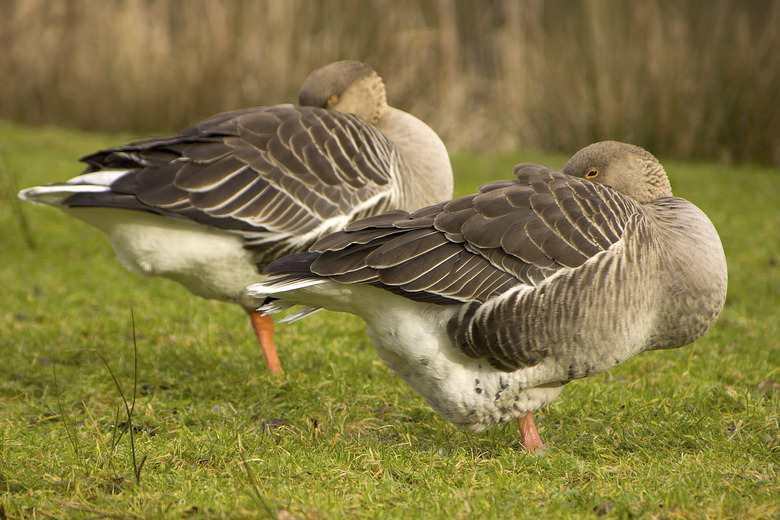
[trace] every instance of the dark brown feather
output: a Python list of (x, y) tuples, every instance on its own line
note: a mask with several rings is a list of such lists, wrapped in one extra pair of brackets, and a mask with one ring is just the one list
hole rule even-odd
[[(560, 269), (580, 267), (591, 257), (608, 248), (619, 239), (630, 215), (638, 211), (637, 206), (610, 189), (535, 165), (523, 165), (516, 170), (519, 180), (494, 182), (482, 187), (479, 193), (419, 210), (411, 214), (398, 212), (370, 217), (350, 224), (344, 230), (323, 238), (311, 248), (318, 253), (315, 274), (339, 281), (356, 280), (378, 286), (415, 300), (442, 303), (460, 301), (486, 301), (514, 287), (524, 285), (535, 286)], [(535, 362), (530, 358), (523, 362)]]
[(280, 105), (275, 107), (247, 109), (215, 115), (171, 137), (155, 138), (97, 152), (82, 159), (87, 164), (86, 173), (106, 168), (121, 168), (129, 171), (115, 183), (115, 192), (96, 197), (89, 193), (75, 195), (69, 204), (112, 206), (148, 211), (176, 218), (191, 220), (245, 236), (250, 247), (267, 243), (274, 232), (285, 238), (309, 232), (331, 219), (362, 215), (355, 209), (369, 199), (378, 199), (375, 208), (388, 205), (392, 194), (389, 187), (405, 175), (406, 166), (391, 143), (374, 127), (352, 115), (311, 107)]

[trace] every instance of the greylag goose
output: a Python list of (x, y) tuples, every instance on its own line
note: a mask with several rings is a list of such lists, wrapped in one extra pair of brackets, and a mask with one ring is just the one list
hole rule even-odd
[(394, 211), (352, 222), (342, 231), (324, 237), (307, 251), (273, 262), (266, 271), (272, 278), (247, 290), (260, 302), (267, 297), (277, 298), (260, 309), (268, 314), (299, 303), (307, 306), (285, 319), (295, 320), (321, 307), (355, 314), (367, 322), (368, 333), (381, 359), (447, 420), (476, 432), (518, 418), (523, 445), (532, 452), (544, 448), (531, 414), (555, 399), (568, 382), (604, 372), (642, 351), (682, 347), (702, 336), (715, 322), (724, 304), (728, 272), (720, 238), (707, 216), (692, 203), (673, 196), (666, 173), (654, 156), (640, 147), (616, 142), (599, 142), (577, 152), (560, 172), (535, 164), (516, 165), (515, 180), (491, 182), (474, 194), (411, 212)]
[(371, 67), (357, 61), (340, 61), (312, 72), (301, 88), (298, 106), (289, 104), (217, 114), (171, 137), (154, 138), (99, 151), (81, 159), (87, 166), (82, 174), (62, 183), (25, 189), (18, 194), (26, 201), (54, 206), (102, 230), (122, 263), (133, 272), (170, 278), (198, 296), (240, 304), (249, 314), (271, 372), (282, 372), (272, 337), (273, 321), (255, 311), (256, 302), (245, 294), (246, 286), (265, 279), (260, 273), (267, 263), (288, 253), (304, 251), (319, 238), (357, 218), (399, 208), (414, 210), (452, 197), (452, 173), (446, 148), (435, 132), (416, 117), (387, 105), (384, 82)]

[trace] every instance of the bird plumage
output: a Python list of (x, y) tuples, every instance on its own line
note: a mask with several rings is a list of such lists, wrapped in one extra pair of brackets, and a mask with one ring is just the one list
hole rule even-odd
[(567, 382), (601, 373), (645, 350), (680, 347), (698, 338), (714, 323), (724, 303), (727, 277), (725, 259), (718, 235), (708, 218), (690, 202), (674, 197), (660, 162), (643, 149), (622, 143), (602, 142), (579, 151), (560, 172), (532, 164), (517, 165), (514, 180), (488, 183), (475, 194), (407, 213), (398, 211), (359, 220), (313, 244), (311, 251), (273, 262), (266, 271), (276, 277), (249, 290), (256, 297), (272, 296), (281, 300), (272, 310), (292, 302), (350, 312), (365, 319), (378, 354), (440, 413), (456, 424), (479, 430), (529, 413), (553, 399)]
[(359, 62), (343, 61), (313, 71), (300, 91), (301, 106), (289, 104), (245, 109), (218, 114), (172, 136), (147, 139), (99, 151), (81, 158), (87, 167), (81, 175), (66, 182), (24, 189), (19, 196), (31, 202), (53, 205), (103, 230), (124, 266), (137, 273), (171, 278), (199, 296), (237, 303), (251, 314), (255, 302), (245, 296), (245, 286), (265, 278), (260, 271), (272, 260), (297, 251), (303, 251), (321, 237), (358, 218), (396, 208), (413, 209), (452, 197), (452, 174), (445, 146), (434, 132), (417, 118), (386, 105), (384, 83), (371, 68)]

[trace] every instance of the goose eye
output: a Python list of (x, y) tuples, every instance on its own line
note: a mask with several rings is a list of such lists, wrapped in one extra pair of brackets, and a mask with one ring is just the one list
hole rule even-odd
[(329, 107), (336, 103), (338, 100), (339, 96), (335, 94), (331, 96), (330, 96), (327, 101), (326, 104), (327, 107)]
[(591, 169), (587, 171), (585, 175), (585, 178), (590, 179), (592, 179), (598, 176), (599, 172), (597, 169)]

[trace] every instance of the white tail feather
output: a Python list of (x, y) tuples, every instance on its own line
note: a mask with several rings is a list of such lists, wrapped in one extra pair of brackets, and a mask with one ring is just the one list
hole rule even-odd
[(20, 191), (18, 195), (21, 199), (35, 204), (52, 205), (59, 205), (65, 198), (76, 193), (95, 192), (107, 192), (111, 189), (105, 186), (87, 185), (77, 185), (73, 186), (67, 185), (54, 185), (52, 186), (43, 186), (30, 188)]
[(295, 321), (300, 320), (323, 309), (320, 307), (306, 306), (299, 310), (298, 312), (291, 314), (280, 320), (280, 322), (285, 323), (291, 323)]
[(266, 282), (250, 285), (247, 289), (248, 296), (259, 298), (284, 292), (292, 291), (308, 287), (325, 283), (330, 280), (322, 279), (299, 278), (301, 279), (279, 280), (270, 280)]
[(64, 184), (73, 185), (80, 185), (84, 186), (88, 185), (99, 186), (109, 186), (118, 179), (127, 174), (130, 170), (102, 170), (81, 175), (68, 180)]
[(268, 315), (280, 312), (285, 310), (295, 305), (294, 303), (280, 300), (275, 300), (258, 308), (257, 311), (259, 311), (264, 315)]
[[(275, 314), (296, 305), (294, 303), (280, 300), (275, 300), (257, 309), (265, 315)], [(280, 320), (280, 323), (291, 323), (300, 319), (304, 318), (321, 310), (323, 308), (311, 306), (306, 306), (295, 313), (291, 314)]]
[(115, 181), (126, 174), (128, 170), (104, 170), (77, 176), (63, 183), (28, 188), (20, 191), (18, 195), (21, 199), (35, 204), (52, 205), (59, 205), (66, 198), (77, 193), (98, 193), (111, 191), (109, 186)]

